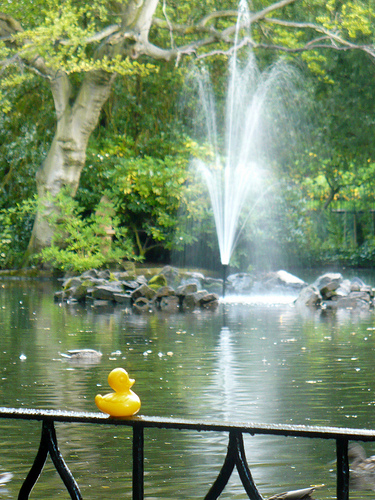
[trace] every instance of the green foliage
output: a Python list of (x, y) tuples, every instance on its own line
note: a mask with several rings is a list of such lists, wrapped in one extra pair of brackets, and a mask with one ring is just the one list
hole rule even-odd
[[(189, 157), (210, 154), (206, 147), (185, 140), (192, 130), (188, 128), (196, 118), (196, 107), (190, 104), (180, 113), (181, 96), (188, 93), (185, 61), (161, 63), (144, 59), (137, 62), (101, 50), (105, 43), (93, 41), (93, 36), (110, 25), (121, 21), (117, 2), (67, 0), (62, 7), (56, 0), (41, 0), (37, 2), (5, 2), (1, 10), (17, 18), (21, 10), (24, 32), (19, 32), (13, 46), (0, 42), (0, 60), (4, 61), (0, 84), (0, 105), (5, 113), (0, 115), (0, 185), (1, 233), (3, 241), (1, 266), (16, 266), (30, 233), (32, 217), (31, 211), (21, 242), (15, 237), (23, 222), (15, 223), (16, 212), (24, 222), (20, 207), (35, 193), (34, 175), (46, 154), (54, 132), (53, 102), (47, 82), (38, 79), (38, 73), (27, 73), (28, 65), (18, 66), (19, 57), (43, 56), (47, 67), (68, 72), (75, 96), (84, 73), (97, 69), (119, 73), (112, 94), (103, 109), (99, 126), (90, 141), (86, 166), (74, 206), (64, 200), (61, 214), (66, 213), (67, 221), (55, 220), (59, 233), (49, 256), (59, 268), (79, 267), (83, 258), (90, 268), (95, 258), (100, 263), (99, 239), (95, 237), (98, 222), (93, 215), (104, 191), (109, 190), (115, 205), (118, 226), (128, 229), (139, 256), (149, 256), (153, 247), (161, 253), (193, 243), (195, 239), (209, 240), (214, 247), (213, 227), (205, 190), (189, 170)], [(363, 224), (364, 240), (355, 247), (344, 238), (342, 224), (327, 212), (332, 208), (367, 210), (374, 206), (375, 152), (372, 134), (375, 111), (374, 88), (374, 71), (365, 54), (315, 50), (286, 56), (305, 72), (307, 88), (311, 90), (316, 105), (314, 126), (313, 147), (306, 146), (306, 154), (293, 164), (286, 152), (291, 147), (280, 130), (280, 156), (275, 164), (280, 178), (286, 181), (283, 196), (276, 195), (250, 222), (248, 237), (243, 239), (234, 258), (240, 267), (249, 265), (249, 249), (254, 261), (261, 262), (261, 242), (269, 249), (275, 260), (317, 262), (339, 255), (348, 262), (370, 261), (373, 250), (372, 233), (369, 224)], [(304, 0), (287, 6), (282, 12), (284, 20), (318, 23), (353, 42), (372, 43), (373, 15), (370, 3)], [(211, 11), (237, 8), (238, 1), (177, 2), (171, 0), (159, 3), (157, 17), (188, 27), (184, 33), (158, 25), (151, 29), (150, 41), (165, 47), (186, 43), (198, 37), (187, 29)], [(252, 37), (256, 43), (286, 46), (294, 50), (317, 35), (311, 30), (293, 29), (269, 22), (253, 26)], [(228, 60), (224, 57), (210, 57), (207, 62), (216, 92), (223, 108)], [(257, 49), (259, 67), (266, 67), (279, 56), (279, 52)], [(233, 22), (233, 18), (209, 21), (211, 26), (227, 27)], [(251, 10), (264, 9), (264, 2), (256, 0)], [(294, 107), (302, 94), (291, 99)], [(194, 222), (199, 225), (200, 231), (193, 230)], [(327, 202), (328, 208), (323, 215), (321, 210)], [(26, 42), (21, 54), (20, 42)], [(86, 240), (92, 245), (85, 248)]]
[(104, 108), (99, 126), (90, 141), (87, 156), (87, 166), (82, 175), (77, 197), (81, 205), (91, 211), (103, 190), (109, 190), (116, 201), (116, 209), (122, 225), (130, 230), (139, 255), (159, 260), (170, 251), (196, 238), (190, 230), (192, 221), (207, 219), (208, 204), (203, 195), (203, 186), (192, 182), (195, 174), (189, 170), (191, 155), (201, 154), (198, 145), (187, 139), (178, 111), (184, 72), (169, 65), (160, 65), (158, 79), (152, 73), (142, 80), (136, 76), (117, 79), (114, 93)]
[[(22, 27), (18, 24), (20, 13), (20, 8), (15, 9), (11, 1), (1, 7), (1, 11), (16, 18), (12, 41), (0, 42), (0, 60), (2, 64), (0, 84), (0, 109), (7, 114), (12, 110), (11, 90), (33, 77), (33, 73), (24, 70), (31, 68), (32, 64), (20, 64), (21, 58), (25, 62), (38, 60), (42, 62), (43, 70), (33, 68), (36, 74), (46, 76), (45, 73), (62, 71), (69, 75), (83, 75), (88, 72), (100, 70), (125, 76), (137, 74), (143, 78), (157, 68), (149, 61), (142, 62), (134, 60), (125, 54), (118, 44), (119, 49), (106, 50), (100, 43), (105, 37), (97, 34), (116, 23), (121, 24), (120, 12), (114, 14), (112, 2), (85, 2), (78, 0), (66, 0), (62, 9), (60, 4), (53, 0), (45, 0), (39, 3), (39, 9), (25, 5), (25, 10), (22, 9)], [(22, 46), (22, 57), (20, 52)]]
[(35, 175), (46, 154), (51, 141), (54, 127), (53, 104), (48, 87), (43, 81), (34, 78), (13, 89), (8, 94), (12, 101), (12, 112), (8, 114), (0, 114), (0, 208), (10, 207), (22, 201), (33, 197), (36, 191)]
[(20, 266), (29, 241), (37, 206), (36, 199), (28, 199), (16, 204), (12, 207), (0, 209), (0, 269), (7, 269), (16, 268)]
[(368, 36), (372, 33), (372, 29), (371, 23), (373, 19), (374, 13), (369, 4), (365, 5), (358, 1), (338, 2), (334, 0), (329, 0), (326, 4), (326, 11), (324, 14), (317, 16), (317, 22), (333, 32), (340, 33), (352, 39), (354, 39), (362, 35)]
[[(194, 171), (190, 170), (190, 155), (204, 154), (206, 150), (188, 139), (182, 144), (174, 143), (164, 144), (173, 154), (162, 159), (154, 156), (134, 157), (134, 142), (126, 136), (117, 136), (91, 145), (89, 152), (89, 165), (83, 174), (80, 188), (76, 196), (89, 212), (97, 201), (98, 194), (104, 189), (111, 193), (111, 198), (115, 203), (116, 213), (122, 226), (129, 229), (139, 255), (148, 257), (151, 250), (158, 249), (158, 253), (178, 249), (187, 244), (191, 244), (198, 236), (191, 231), (191, 224), (199, 222), (202, 226), (209, 217), (209, 207), (205, 189)], [(92, 186), (97, 186), (98, 191), (93, 191)]]
[(93, 38), (97, 32), (105, 27), (108, 23), (121, 22), (119, 17), (114, 17), (109, 4), (98, 2), (76, 2), (68, 0), (64, 2), (64, 8), (54, 1), (47, 1), (46, 7), (41, 9), (44, 14), (44, 19), (39, 24), (17, 34), (15, 38), (17, 43), (24, 44), (24, 57), (31, 58), (41, 55), (49, 68), (66, 72), (67, 74), (84, 72), (99, 69), (110, 72), (116, 72), (124, 75), (138, 73), (144, 76), (154, 67), (150, 64), (141, 64), (119, 54), (112, 54), (109, 58), (105, 53), (99, 58)]
[[(133, 249), (124, 229), (119, 229), (117, 218), (112, 216), (113, 212), (112, 204), (107, 200), (102, 200), (96, 208), (96, 212), (84, 219), (81, 215), (81, 210), (75, 200), (61, 192), (54, 200), (55, 205), (58, 211), (50, 217), (55, 229), (53, 240), (50, 247), (43, 249), (40, 255), (35, 257), (61, 271), (69, 271), (82, 272), (91, 268), (99, 268), (110, 265), (120, 264), (125, 259), (134, 259)], [(111, 243), (107, 232), (108, 228), (113, 230), (116, 239)]]
[(156, 247), (161, 246), (168, 250), (176, 250), (194, 241), (194, 236), (184, 230), (184, 219), (198, 219), (202, 214), (199, 202), (193, 195), (197, 196), (199, 189), (194, 193), (189, 172), (185, 160), (177, 157), (167, 157), (162, 160), (149, 157), (144, 158), (123, 160), (117, 164), (112, 176), (112, 183), (116, 187), (114, 194), (117, 204), (117, 209), (123, 225), (131, 229), (137, 245), (140, 256), (145, 256), (147, 252)]

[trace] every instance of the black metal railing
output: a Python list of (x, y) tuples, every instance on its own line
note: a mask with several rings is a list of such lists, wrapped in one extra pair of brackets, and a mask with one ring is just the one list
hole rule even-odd
[(55, 428), (55, 422), (94, 424), (117, 426), (130, 426), (133, 430), (133, 455), (132, 496), (133, 500), (144, 500), (144, 428), (150, 428), (224, 432), (229, 434), (227, 453), (222, 468), (204, 500), (216, 500), (223, 491), (235, 467), (236, 467), (243, 486), (250, 500), (263, 500), (253, 480), (246, 458), (243, 440), (243, 434), (285, 436), (336, 440), (337, 472), (337, 500), (349, 500), (349, 477), (348, 444), (350, 440), (375, 441), (375, 430), (366, 430), (331, 427), (323, 427), (296, 425), (273, 425), (245, 423), (226, 423), (179, 419), (140, 416), (123, 418), (112, 418), (100, 413), (74, 412), (28, 409), (0, 408), (0, 418), (9, 419), (35, 420), (42, 422), (41, 441), (33, 464), (20, 490), (18, 500), (26, 500), (39, 477), (49, 454), (55, 467), (72, 499), (77, 500), (83, 499), (78, 486), (59, 450)]

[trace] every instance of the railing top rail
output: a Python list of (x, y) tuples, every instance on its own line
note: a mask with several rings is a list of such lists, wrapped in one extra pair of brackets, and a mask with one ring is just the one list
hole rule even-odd
[(85, 423), (111, 425), (120, 425), (135, 427), (172, 429), (185, 430), (229, 432), (235, 430), (253, 435), (258, 434), (278, 435), (327, 439), (342, 439), (368, 441), (375, 441), (375, 430), (349, 428), (278, 424), (266, 424), (234, 422), (199, 420), (149, 416), (138, 416), (119, 418), (113, 418), (98, 412), (83, 412), (18, 408), (12, 408), (0, 407), (0, 418), (5, 418), (31, 420), (48, 420), (58, 422)]

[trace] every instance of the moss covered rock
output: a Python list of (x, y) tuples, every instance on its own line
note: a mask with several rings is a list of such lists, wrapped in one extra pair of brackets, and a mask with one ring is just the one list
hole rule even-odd
[(167, 281), (166, 277), (162, 274), (159, 274), (154, 276), (149, 280), (148, 285), (149, 287), (155, 290), (158, 290), (159, 288), (167, 286)]

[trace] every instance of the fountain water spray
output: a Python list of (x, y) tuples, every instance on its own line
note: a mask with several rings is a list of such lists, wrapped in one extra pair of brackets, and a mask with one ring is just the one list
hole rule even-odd
[(224, 267), (224, 282), (226, 278), (226, 271), (239, 235), (239, 223), (241, 212), (251, 193), (253, 194), (253, 204), (262, 193), (262, 185), (269, 148), (270, 133), (272, 129), (271, 122), (275, 123), (274, 112), (279, 106), (280, 98), (276, 95), (285, 89), (285, 81), (288, 77), (283, 64), (279, 63), (264, 72), (259, 71), (251, 50), (245, 63), (241, 64), (238, 59), (238, 42), (240, 30), (249, 27), (250, 17), (246, 2), (242, 0), (240, 4), (233, 52), (230, 63), (225, 113), (225, 141), (224, 154), (220, 155), (215, 100), (206, 68), (200, 69), (197, 81), (203, 111), (207, 137), (214, 160), (208, 164), (197, 160), (197, 167), (202, 174), (208, 189), (213, 211), (220, 253), (221, 262)]

